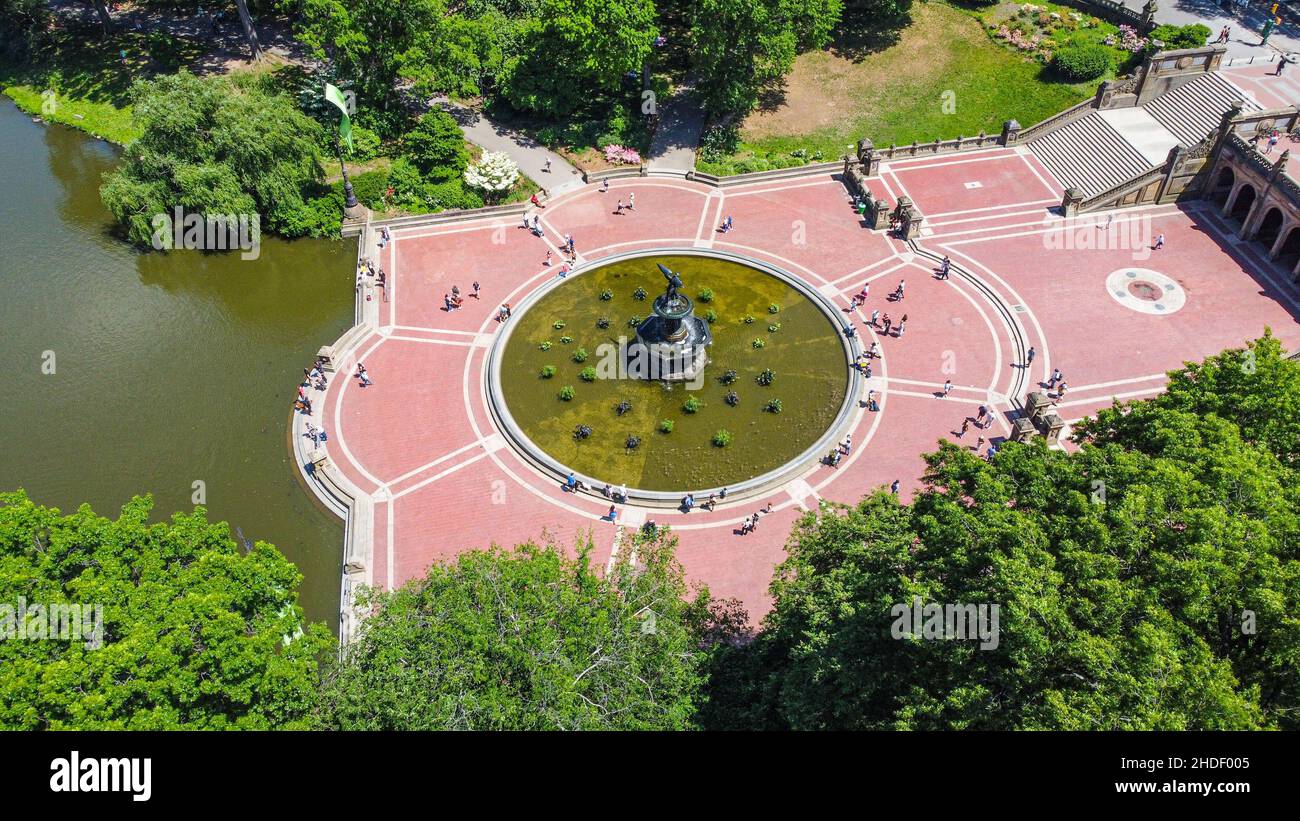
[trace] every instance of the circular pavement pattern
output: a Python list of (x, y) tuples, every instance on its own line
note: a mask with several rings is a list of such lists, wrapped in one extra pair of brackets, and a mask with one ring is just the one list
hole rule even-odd
[(1186, 291), (1169, 276), (1153, 270), (1141, 268), (1121, 268), (1109, 274), (1106, 279), (1106, 288), (1111, 297), (1124, 306), (1137, 312), (1159, 315), (1173, 314), (1186, 305)]

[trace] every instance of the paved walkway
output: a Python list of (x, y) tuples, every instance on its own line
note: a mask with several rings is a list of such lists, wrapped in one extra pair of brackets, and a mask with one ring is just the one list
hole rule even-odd
[[(616, 179), (608, 194), (589, 184), (555, 197), (540, 216), (545, 238), (490, 218), (435, 227), (397, 229), (380, 259), (392, 285), (375, 331), (345, 354), (322, 402), (332, 461), (375, 502), (370, 583), (387, 588), (424, 573), (429, 563), (469, 549), (549, 538), (564, 546), (591, 534), (594, 563), (604, 567), (622, 543), (604, 516), (608, 499), (564, 492), (557, 479), (534, 470), (499, 433), (487, 407), (483, 379), (498, 305), (520, 299), (556, 275), (542, 260), (570, 232), (587, 261), (636, 248), (715, 247), (760, 259), (796, 274), (840, 305), (866, 345), (878, 340), (883, 353), (867, 386), (880, 392), (880, 412), (859, 408), (851, 421), (854, 449), (836, 469), (812, 462), (798, 478), (764, 497), (686, 513), (620, 506), (620, 526), (636, 527), (650, 517), (679, 536), (678, 556), (691, 580), (709, 584), (714, 595), (742, 599), (755, 622), (770, 608), (769, 585), (794, 520), (823, 501), (849, 503), (897, 478), (905, 498), (918, 488), (925, 468), (921, 455), (945, 438), (973, 448), (980, 436), (996, 444), (1009, 434), (1016, 400), (1060, 367), (1071, 387), (1056, 409), (1067, 424), (1121, 399), (1142, 398), (1164, 389), (1164, 372), (1259, 335), (1270, 325), (1287, 349), (1300, 348), (1300, 291), (1256, 244), (1232, 241), (1232, 225), (1206, 203), (1117, 210), (1112, 222), (1057, 217), (1062, 187), (1035, 158), (1020, 150), (995, 149), (954, 157), (920, 158), (889, 163), (869, 183), (873, 195), (893, 202), (908, 194), (927, 218), (918, 249), (952, 257), (957, 269), (952, 279), (936, 279), (933, 261), (893, 238), (863, 228), (839, 180), (830, 174), (719, 190), (672, 178)], [(483, 294), (451, 314), (441, 309), (442, 295), (458, 284), (465, 294), (477, 279)], [(876, 309), (909, 319), (904, 339), (867, 320)], [(739, 536), (737, 523), (767, 502), (773, 505), (755, 533)], [(994, 411), (987, 427), (960, 429), (982, 404)], [(346, 375), (362, 358), (374, 383), (364, 389)], [(636, 212), (616, 216), (612, 203), (634, 191)], [(869, 281), (872, 289), (865, 305), (853, 310), (848, 302)], [(906, 302), (889, 302), (885, 295), (906, 278)], [(723, 214), (733, 214), (736, 227), (725, 236), (714, 230)], [(1031, 344), (1037, 352), (1031, 369), (1021, 367), (1021, 350)], [(1150, 251), (1153, 236), (1165, 234), (1165, 249)], [(946, 378), (955, 386), (950, 397), (939, 398)]]
[[(1156, 19), (1159, 24), (1185, 25), (1201, 23), (1212, 29), (1211, 42), (1216, 40), (1221, 29), (1226, 25), (1230, 27), (1230, 38), (1227, 44), (1227, 56), (1232, 59), (1254, 57), (1261, 59), (1271, 57), (1279, 52), (1300, 52), (1300, 4), (1294, 13), (1284, 5), (1280, 11), (1283, 23), (1275, 29), (1266, 45), (1260, 45), (1261, 33), (1273, 0), (1252, 0), (1243, 6), (1231, 4), (1226, 8), (1213, 0), (1158, 0)], [(1140, 12), (1145, 4), (1145, 0), (1121, 0), (1129, 8)]]
[(481, 112), (445, 99), (441, 99), (434, 102), (448, 110), (461, 126), (467, 140), (487, 151), (507, 153), (516, 163), (522, 172), (554, 196), (583, 184), (580, 171), (561, 156), (545, 147), (530, 136), (493, 122)]
[(651, 169), (678, 171), (684, 173), (695, 169), (695, 150), (698, 145), (705, 118), (704, 111), (695, 99), (692, 86), (684, 85), (679, 87), (675, 94), (660, 106), (660, 123), (652, 142), (647, 164)]

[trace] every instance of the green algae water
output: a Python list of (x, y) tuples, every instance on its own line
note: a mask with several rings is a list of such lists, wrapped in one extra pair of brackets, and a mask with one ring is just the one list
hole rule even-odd
[[(734, 485), (779, 467), (815, 443), (836, 418), (848, 390), (849, 376), (839, 331), (817, 305), (783, 280), (736, 261), (689, 255), (661, 255), (617, 261), (576, 275), (547, 293), (512, 322), (516, 324), (501, 356), (502, 393), (513, 419), (533, 443), (563, 465), (598, 480), (651, 491), (674, 491)], [(635, 340), (636, 324), (651, 314), (653, 301), (664, 289), (664, 279), (654, 263), (661, 263), (680, 274), (697, 317), (710, 318), (713, 340), (700, 388), (690, 390), (684, 383), (628, 379), (582, 379), (582, 370), (599, 365), (602, 352)], [(731, 442), (721, 447), (714, 443), (715, 434), (725, 429)], [(759, 376), (769, 369), (774, 375), (770, 385), (759, 384)], [(690, 396), (700, 404), (694, 413), (684, 409)], [(585, 438), (574, 437), (579, 426), (591, 429)], [(641, 441), (629, 449), (629, 436)], [(735, 405), (726, 400), (734, 391)]]
[[(153, 493), (157, 518), (190, 508), (200, 481), (210, 520), (227, 522), (247, 539), (273, 542), (302, 571), (301, 599), (309, 619), (337, 624), (343, 534), (340, 520), (317, 507), (297, 478), (287, 447), (289, 407), (298, 380), (320, 345), (332, 342), (352, 323), (355, 246), (352, 242), (263, 240), (260, 259), (242, 262), (237, 253), (140, 253), (109, 235), (111, 219), (97, 196), (101, 175), (116, 163), (118, 150), (72, 129), (35, 124), (6, 98), (0, 98), (0, 172), (5, 187), (0, 202), (0, 371), (0, 490), (24, 489), (38, 503), (71, 511), (84, 502), (111, 519), (132, 495)], [(48, 351), (54, 356), (55, 373), (41, 372)]]

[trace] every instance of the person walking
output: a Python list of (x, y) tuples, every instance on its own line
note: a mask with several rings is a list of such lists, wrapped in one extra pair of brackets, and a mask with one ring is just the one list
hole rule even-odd
[(1163, 233), (1157, 235), (1155, 243), (1154, 249), (1159, 250), (1163, 248), (1165, 243), (1165, 237)]
[(1036, 355), (1036, 350), (1032, 345), (1026, 353), (1024, 368), (1028, 369), (1032, 364)]
[(363, 363), (358, 362), (356, 375), (358, 378), (362, 388), (370, 386), (372, 382)]
[(608, 192), (609, 188), (609, 178), (605, 178), (602, 182), (602, 185), (600, 191), (604, 193)]
[(870, 318), (870, 324), (874, 327), (876, 326), (880, 313), (879, 309), (873, 309)]
[(627, 209), (634, 212), (635, 204), (635, 192), (629, 192), (629, 197), (628, 202)]
[(952, 385), (951, 380), (946, 380), (943, 386), (941, 398), (946, 398), (952, 390)]
[(1225, 25), (1220, 32), (1216, 42), (1222, 44), (1227, 43), (1230, 35), (1230, 26)]
[(1282, 73), (1286, 65), (1290, 62), (1285, 55), (1280, 55), (1279, 58), (1277, 67), (1272, 74), (1274, 76), (1280, 76)]
[(1049, 389), (1055, 386), (1058, 381), (1061, 381), (1062, 375), (1059, 369), (1054, 369), (1049, 380), (1048, 385)]
[(472, 283), (472, 288), (473, 292), (471, 295), (476, 299), (480, 299), (480, 284), (477, 280)]
[(897, 478), (890, 484), (890, 492), (894, 495), (898, 495), (900, 486), (900, 482)]

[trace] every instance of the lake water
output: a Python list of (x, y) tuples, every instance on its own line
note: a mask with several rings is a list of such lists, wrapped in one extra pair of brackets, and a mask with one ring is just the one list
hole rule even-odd
[[(333, 342), (352, 322), (355, 242), (264, 239), (259, 260), (243, 261), (237, 253), (141, 253), (109, 235), (111, 218), (97, 196), (101, 175), (115, 164), (119, 149), (67, 127), (39, 125), (0, 96), (0, 408), (0, 490), (24, 488), (36, 502), (70, 511), (84, 502), (111, 519), (133, 494), (153, 493), (158, 518), (191, 508), (195, 482), (203, 482), (209, 518), (238, 527), (246, 538), (274, 543), (302, 572), (301, 598), (308, 617), (336, 626), (342, 553), (342, 522), (319, 507), (299, 482), (286, 442), (291, 403), (301, 371), (321, 345)], [(42, 373), (46, 352), (54, 352), (55, 374)]]

